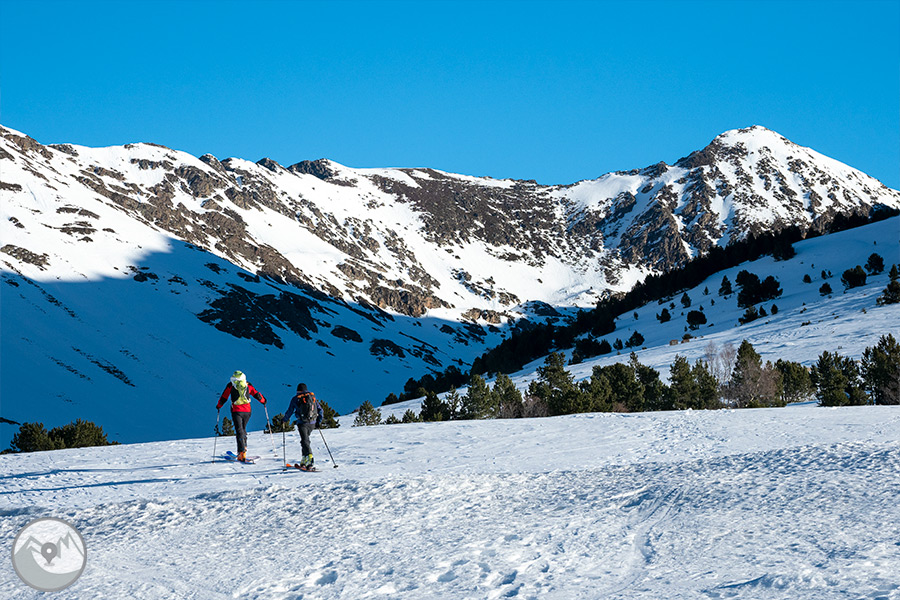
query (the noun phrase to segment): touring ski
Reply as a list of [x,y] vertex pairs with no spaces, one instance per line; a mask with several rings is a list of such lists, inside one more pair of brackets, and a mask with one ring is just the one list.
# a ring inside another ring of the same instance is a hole
[[233,462],[242,462],[246,464],[255,464],[255,461],[261,457],[259,456],[246,456],[243,461],[239,460],[237,455],[230,451],[227,451],[223,456],[224,459]]
[[287,468],[293,468],[301,471],[312,472],[317,472],[320,470],[315,467],[307,467],[303,466],[298,463],[288,463],[284,466]]

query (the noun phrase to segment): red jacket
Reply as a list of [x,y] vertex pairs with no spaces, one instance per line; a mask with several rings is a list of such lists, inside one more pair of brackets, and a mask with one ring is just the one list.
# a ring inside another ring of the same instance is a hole
[[[220,409],[229,398],[232,400],[231,412],[251,412],[251,404],[249,401],[243,404],[235,404],[234,402],[239,400],[240,396],[238,390],[229,382],[222,394],[217,405],[217,410]],[[248,382],[248,388],[247,393],[248,397],[255,397],[261,404],[266,405],[266,400],[262,394],[258,391]]]

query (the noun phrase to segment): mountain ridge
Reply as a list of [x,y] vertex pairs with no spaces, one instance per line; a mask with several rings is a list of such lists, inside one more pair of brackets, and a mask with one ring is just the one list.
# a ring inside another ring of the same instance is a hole
[[[4,415],[21,422],[40,420],[49,411],[63,419],[92,416],[99,407],[128,415],[164,381],[178,381],[188,402],[176,412],[184,422],[169,424],[165,436],[194,435],[209,408],[201,399],[219,397],[218,381],[238,368],[248,373],[262,392],[289,395],[297,379],[309,381],[340,413],[399,389],[407,378],[457,365],[462,370],[521,320],[563,322],[602,297],[625,291],[647,275],[683,264],[706,249],[772,226],[823,227],[838,214],[868,212],[879,204],[900,208],[900,194],[845,166],[818,167],[814,151],[788,145],[763,128],[740,130],[675,165],[659,164],[564,186],[542,186],[530,181],[485,179],[427,169],[354,169],[329,161],[298,162],[286,169],[274,162],[196,157],[148,143],[96,149],[70,145],[45,146],[5,127],[0,132],[0,194],[2,198],[0,260],[4,314],[22,317],[4,320],[3,397],[40,397],[33,407],[4,403]],[[132,433],[109,431],[114,439],[159,439],[157,425],[147,421]],[[91,407],[98,392],[121,401]]]
[[[354,169],[326,159],[299,162],[286,168],[266,157],[254,163],[233,157],[220,161],[208,154],[198,158],[148,143],[96,149],[65,145],[43,146],[6,128],[3,136],[23,150],[48,159],[51,150],[69,155],[98,154],[75,176],[77,183],[185,241],[207,249],[239,265],[294,285],[312,287],[335,297],[362,298],[379,307],[418,317],[431,309],[452,307],[484,300],[500,300],[478,309],[510,308],[527,299],[587,307],[608,291],[623,291],[644,275],[681,265],[715,245],[789,225],[822,229],[836,214],[869,210],[880,203],[900,208],[900,194],[841,163],[794,144],[774,132],[757,126],[720,134],[708,146],[669,165],[661,162],[643,169],[617,172],[563,186],[542,186],[529,181],[470,177],[429,169]],[[409,248],[405,242],[413,236],[433,254],[442,249],[453,256],[474,245],[513,280],[509,262],[525,262],[540,269],[555,259],[575,273],[590,274],[586,285],[569,290],[562,281],[526,298],[521,287],[490,280],[485,272],[473,278],[462,261],[445,260],[440,277],[418,259],[425,248]],[[274,245],[240,211],[273,211],[266,221],[283,216],[312,234],[334,256],[325,269],[298,268],[285,250]],[[135,152],[127,161],[140,170],[127,187],[124,169],[106,163],[121,149]],[[147,174],[161,169],[166,173],[152,185],[141,185]],[[322,210],[338,196],[343,200],[340,212]],[[195,232],[198,226],[221,234],[207,239]],[[315,195],[317,180],[329,186],[324,194]],[[815,166],[817,161],[827,164],[831,173]],[[387,218],[374,218],[379,207]]]

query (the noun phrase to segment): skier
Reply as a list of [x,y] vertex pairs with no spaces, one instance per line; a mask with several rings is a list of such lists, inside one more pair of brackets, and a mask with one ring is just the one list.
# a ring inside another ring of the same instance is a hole
[[310,443],[310,436],[312,429],[321,427],[324,415],[321,404],[317,400],[313,392],[309,391],[305,383],[300,383],[297,387],[297,393],[292,399],[284,418],[285,422],[289,422],[292,415],[297,414],[296,424],[301,437],[301,444],[303,456],[299,466],[300,470],[314,471],[314,460]]
[[266,405],[266,398],[248,382],[244,373],[236,370],[231,377],[230,382],[226,387],[221,396],[216,407],[218,411],[230,397],[232,404],[231,410],[237,444],[238,458],[242,462],[246,460],[247,440],[247,424],[251,415],[251,403],[250,396],[255,397],[261,404]]

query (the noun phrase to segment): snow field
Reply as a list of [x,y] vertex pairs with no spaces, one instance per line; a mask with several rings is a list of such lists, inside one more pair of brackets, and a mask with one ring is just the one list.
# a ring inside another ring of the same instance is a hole
[[[256,466],[210,461],[213,439],[200,439],[0,457],[3,502],[0,537],[11,540],[20,527],[38,516],[58,516],[80,528],[88,548],[88,568],[66,595],[72,598],[554,598],[900,598],[900,475],[900,412],[894,407],[819,408],[807,405],[765,410],[580,415],[542,419],[417,424],[329,430],[324,433],[340,467],[334,470],[319,436],[312,437],[320,473],[282,472],[267,435],[251,433],[250,449],[263,457]],[[39,595],[19,582],[7,561],[0,566],[0,598],[35,598]],[[296,433],[286,437],[290,461],[300,452]],[[217,452],[233,448],[233,439],[219,438]]]

